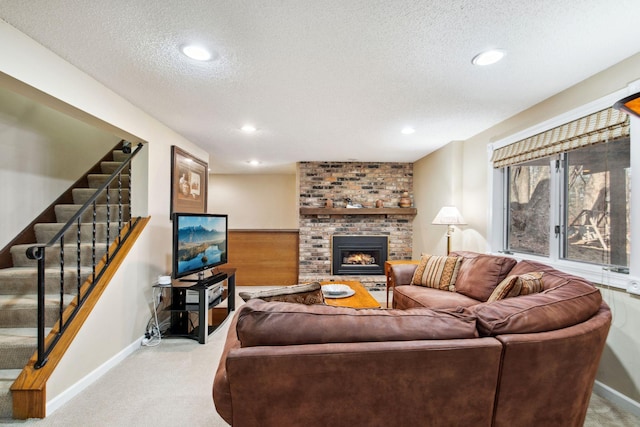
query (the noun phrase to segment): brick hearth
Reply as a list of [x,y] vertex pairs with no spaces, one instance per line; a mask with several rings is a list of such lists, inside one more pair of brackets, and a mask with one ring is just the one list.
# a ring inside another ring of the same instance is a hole
[[[300,245],[299,249],[300,283],[315,280],[358,280],[370,289],[385,288],[385,276],[331,275],[331,236],[335,234],[344,235],[389,235],[389,259],[410,259],[412,254],[413,215],[361,215],[353,208],[353,214],[345,215],[300,215],[299,226]],[[413,185],[413,165],[408,163],[312,162],[301,162],[298,166],[300,207],[324,207],[327,199],[331,199],[336,207],[345,207],[345,199],[350,198],[353,203],[358,203],[365,207],[374,208],[376,200],[382,200],[385,208],[397,207],[403,190],[412,195]]]

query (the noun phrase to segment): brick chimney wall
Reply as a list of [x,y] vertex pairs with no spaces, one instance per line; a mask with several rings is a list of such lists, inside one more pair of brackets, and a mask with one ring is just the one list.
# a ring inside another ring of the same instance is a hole
[[[369,208],[374,208],[377,200],[382,200],[385,208],[397,207],[403,191],[408,191],[411,197],[413,193],[413,163],[330,162],[299,162],[298,167],[300,207],[324,207],[327,200],[331,199],[336,207],[346,207],[345,199],[350,198],[352,203],[357,203]],[[368,287],[385,287],[385,276],[363,277],[331,276],[331,236],[335,234],[344,235],[389,235],[389,259],[410,259],[412,255],[413,215],[358,215],[355,208],[352,215],[300,215],[299,223],[300,243],[299,249],[300,277],[301,282],[313,280],[359,280]]]

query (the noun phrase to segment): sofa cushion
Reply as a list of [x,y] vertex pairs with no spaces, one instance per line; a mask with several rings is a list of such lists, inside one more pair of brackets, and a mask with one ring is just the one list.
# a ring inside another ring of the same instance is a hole
[[480,302],[459,293],[446,291],[418,286],[410,286],[407,285],[395,287],[393,293],[393,308],[404,309],[420,307],[425,307],[435,309],[446,309],[460,307],[468,307],[479,303]]
[[276,301],[296,303],[307,304],[324,304],[324,298],[319,281],[310,283],[289,286],[254,292],[240,292],[239,295],[244,301],[248,301],[252,299],[260,299],[266,301]]
[[487,301],[487,302],[491,302],[506,298],[522,295],[527,295],[540,292],[543,290],[542,276],[544,274],[540,272],[532,272],[519,275],[510,275],[506,278],[496,287]]
[[405,310],[358,309],[320,305],[305,305],[280,302],[267,302],[260,300],[250,300],[240,308],[238,314],[237,335],[242,347],[331,343],[370,342],[473,338],[478,336],[475,318],[465,309],[454,311],[444,311],[421,308]]
[[451,253],[463,258],[455,285],[455,291],[463,294],[479,301],[487,301],[498,284],[507,277],[510,273],[517,261],[513,258],[502,256],[481,254],[473,252],[463,251]]
[[502,334],[513,334],[543,332],[568,327],[587,320],[597,312],[602,301],[601,295],[598,289],[587,281],[574,276],[574,279],[556,287],[540,293],[482,303],[468,309],[477,316],[478,329],[483,336],[492,336]]
[[435,256],[426,254],[422,254],[420,262],[414,273],[411,284],[444,290],[452,290],[457,277],[461,261],[461,257],[441,256]]

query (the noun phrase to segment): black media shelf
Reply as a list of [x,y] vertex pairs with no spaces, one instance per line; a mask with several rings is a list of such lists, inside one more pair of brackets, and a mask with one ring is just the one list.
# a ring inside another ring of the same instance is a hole
[[[207,342],[208,338],[235,309],[235,268],[220,269],[221,272],[198,283],[183,281],[173,281],[170,287],[162,288],[170,290],[170,303],[162,310],[170,312],[170,327],[163,337],[183,337],[196,340],[203,345]],[[220,322],[213,325],[209,324],[209,316],[210,310],[227,301],[226,314]],[[209,303],[209,293],[218,289],[218,284],[227,280],[227,286],[222,289],[222,294]],[[197,291],[197,302],[187,302],[187,291]],[[197,319],[194,319],[193,313],[197,313]],[[201,325],[208,325],[202,329]]]

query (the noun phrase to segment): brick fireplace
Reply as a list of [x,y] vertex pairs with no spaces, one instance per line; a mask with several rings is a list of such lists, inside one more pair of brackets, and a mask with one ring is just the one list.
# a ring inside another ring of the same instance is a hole
[[[335,236],[352,236],[385,237],[387,241],[385,259],[411,259],[412,253],[413,220],[416,211],[399,209],[398,204],[402,193],[406,191],[413,195],[413,165],[408,163],[331,162],[302,162],[298,164],[300,214],[299,223],[299,265],[300,283],[315,280],[358,280],[370,288],[385,288],[384,271],[380,269],[362,268],[347,268],[347,272],[337,272],[332,264],[332,241]],[[361,205],[364,209],[360,210],[356,208],[345,210],[348,200],[353,205]],[[326,200],[331,200],[335,209],[326,208]],[[382,200],[383,208],[375,209],[377,200]],[[376,260],[375,264],[384,264],[382,260]]]

